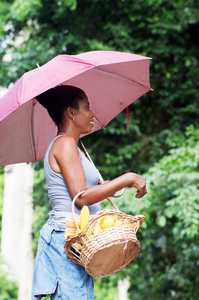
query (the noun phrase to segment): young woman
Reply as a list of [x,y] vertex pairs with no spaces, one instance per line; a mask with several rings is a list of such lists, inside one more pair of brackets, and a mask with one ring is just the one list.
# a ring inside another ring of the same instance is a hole
[[122,188],[130,185],[137,189],[136,197],[141,199],[146,193],[146,182],[142,177],[134,173],[127,173],[110,181],[103,184],[98,184],[99,180],[99,172],[78,148],[79,139],[81,134],[89,133],[92,129],[94,124],[94,116],[91,110],[87,96],[81,89],[71,86],[58,86],[38,96],[36,100],[47,109],[50,116],[57,126],[58,132],[56,136],[49,145],[44,158],[44,167],[49,197],[52,206],[52,210],[49,214],[49,219],[40,232],[33,281],[32,300],[37,300],[50,293],[52,299],[72,300],[76,299],[87,300],[94,300],[93,283],[93,278],[87,274],[84,268],[72,263],[65,253],[64,247],[65,239],[64,235],[65,227],[65,217],[71,216],[71,202],[75,195],[81,191],[86,190],[76,201],[75,213],[79,216],[81,208],[85,205],[89,206],[90,214],[95,214],[100,208],[99,202],[107,197],[112,195]]

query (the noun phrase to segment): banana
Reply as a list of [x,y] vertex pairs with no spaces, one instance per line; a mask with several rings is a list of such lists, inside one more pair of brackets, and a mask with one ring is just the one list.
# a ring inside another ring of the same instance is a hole
[[67,228],[66,229],[64,235],[67,239],[68,238],[72,237],[76,235],[76,231],[75,230],[71,230]]
[[120,220],[117,219],[115,223],[115,226],[122,226],[124,223]]
[[[70,218],[65,218],[65,224],[67,228],[76,228],[76,226],[73,218],[72,217]],[[80,217],[76,217],[76,220],[79,227],[80,225]]]
[[80,229],[83,230],[85,229],[89,220],[90,216],[89,210],[87,206],[83,206],[82,210],[81,208],[80,217]]
[[97,234],[100,230],[101,232],[101,228],[98,221],[93,227],[91,231],[90,235]]
[[[64,235],[67,239],[68,238],[75,236],[77,233],[77,229],[73,218],[71,217],[72,218],[67,217],[69,218],[65,218],[65,231]],[[76,220],[79,227],[80,227],[80,217],[76,217]]]
[[105,215],[106,216],[102,217],[99,224],[100,224],[101,229],[104,229],[109,228],[115,226],[116,219],[114,217]]

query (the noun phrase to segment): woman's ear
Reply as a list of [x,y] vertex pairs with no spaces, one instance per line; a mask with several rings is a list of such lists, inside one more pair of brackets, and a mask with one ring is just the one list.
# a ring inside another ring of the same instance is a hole
[[71,119],[75,118],[74,117],[74,111],[75,109],[71,107],[69,107],[65,110],[64,114],[65,112],[65,116]]

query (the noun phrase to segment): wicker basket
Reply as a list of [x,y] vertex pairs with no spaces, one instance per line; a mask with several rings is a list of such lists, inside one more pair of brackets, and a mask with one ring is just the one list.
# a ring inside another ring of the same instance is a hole
[[[136,237],[136,233],[142,224],[145,218],[143,215],[132,216],[120,212],[114,203],[107,197],[116,210],[105,209],[98,212],[90,219],[86,228],[75,236],[66,240],[65,245],[65,251],[70,260],[76,264],[84,267],[87,273],[95,277],[104,277],[117,272],[128,265],[138,254],[140,249],[140,244]],[[112,216],[120,221],[120,225],[104,229],[101,229],[99,225],[99,220],[105,216]],[[75,219],[74,206],[76,200],[84,191],[75,196],[72,203],[72,212],[76,227],[79,228]]]

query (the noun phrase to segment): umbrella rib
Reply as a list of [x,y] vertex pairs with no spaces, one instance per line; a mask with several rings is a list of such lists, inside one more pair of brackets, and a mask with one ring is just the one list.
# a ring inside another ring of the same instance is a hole
[[139,85],[150,89],[151,91],[151,88],[136,81],[125,76],[118,74],[117,74],[113,72],[108,71],[98,67],[95,67],[99,70],[105,72],[112,75],[117,76],[119,77],[127,80],[138,84]]
[[96,121],[100,124],[102,129],[105,129],[105,127],[96,116],[95,114],[95,117]]
[[33,100],[32,110],[32,114],[31,127],[32,135],[33,151],[34,160],[35,162],[37,161],[36,158],[35,142],[34,133],[34,112],[35,106],[37,101]]
[[[116,74],[116,73],[105,70],[96,66],[96,69],[101,70],[99,71],[105,72],[112,75],[117,76],[121,78],[125,79],[131,82],[137,83],[139,85],[149,89],[149,90],[153,90],[151,88],[140,83],[127,77],[123,76],[119,74]],[[95,114],[95,117],[96,121],[100,124],[103,129],[105,129],[105,127],[99,120],[96,116]]]

